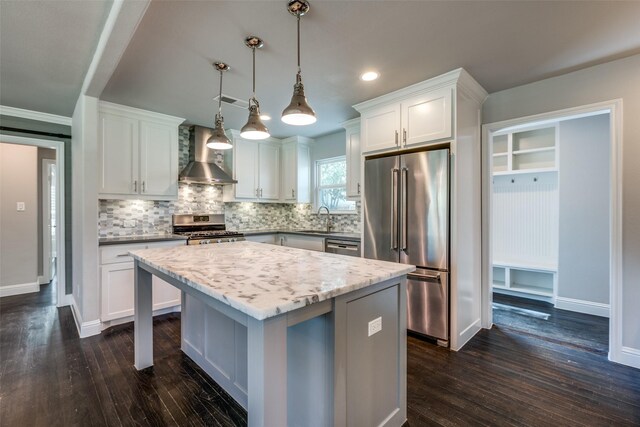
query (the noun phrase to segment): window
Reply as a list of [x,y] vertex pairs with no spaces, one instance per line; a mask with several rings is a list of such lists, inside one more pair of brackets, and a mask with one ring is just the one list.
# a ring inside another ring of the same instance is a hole
[[320,160],[316,162],[316,208],[323,206],[328,207],[331,212],[356,213],[356,205],[354,201],[348,201],[346,198],[346,156],[341,156],[333,158]]

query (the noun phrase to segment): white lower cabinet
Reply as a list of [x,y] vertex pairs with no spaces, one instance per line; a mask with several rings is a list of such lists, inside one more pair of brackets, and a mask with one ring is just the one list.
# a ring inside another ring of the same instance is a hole
[[277,244],[284,246],[316,251],[324,252],[324,237],[318,237],[302,235],[290,234],[279,234]]
[[[101,322],[107,322],[105,326],[109,326],[112,321],[129,321],[130,317],[134,315],[134,261],[127,253],[132,250],[168,246],[174,246],[185,245],[184,241],[168,241],[143,244],[108,245],[100,248],[100,255],[101,263],[100,267],[101,305]],[[152,279],[153,287],[153,312],[174,307],[177,311],[181,303],[181,291],[154,275]]]
[[[249,241],[261,243],[275,244],[278,234],[262,234],[258,235],[255,235],[245,236],[246,240]],[[279,241],[278,239],[278,243],[279,245]]]

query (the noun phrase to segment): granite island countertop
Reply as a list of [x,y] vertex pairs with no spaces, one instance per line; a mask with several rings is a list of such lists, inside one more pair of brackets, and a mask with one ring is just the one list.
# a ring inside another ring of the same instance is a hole
[[130,252],[135,259],[152,267],[256,319],[261,320],[344,294],[393,278],[402,276],[415,270],[415,266],[306,250],[244,241],[208,245],[186,246],[135,250]]

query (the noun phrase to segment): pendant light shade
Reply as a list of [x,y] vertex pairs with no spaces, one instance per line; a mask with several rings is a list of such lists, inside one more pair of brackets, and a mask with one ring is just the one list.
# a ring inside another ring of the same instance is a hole
[[284,123],[292,125],[308,125],[316,122],[317,119],[314,111],[308,103],[304,91],[304,87],[302,82],[300,60],[300,17],[307,13],[310,7],[308,1],[304,0],[289,0],[287,8],[290,13],[297,17],[297,58],[298,70],[296,76],[296,81],[292,98],[290,103],[284,110],[281,118]]
[[222,82],[223,72],[228,70],[231,68],[225,63],[218,62],[213,65],[220,73],[219,110],[215,117],[215,127],[211,136],[207,141],[206,146],[211,149],[224,150],[231,149],[232,145],[224,130],[224,121],[222,115],[222,111],[221,107],[222,103]]
[[250,36],[245,39],[245,45],[252,49],[253,61],[253,94],[249,101],[249,117],[247,123],[242,127],[240,135],[242,138],[256,140],[268,138],[270,135],[268,129],[262,121],[260,112],[259,103],[256,97],[255,84],[255,51],[264,45],[263,41],[258,36]]

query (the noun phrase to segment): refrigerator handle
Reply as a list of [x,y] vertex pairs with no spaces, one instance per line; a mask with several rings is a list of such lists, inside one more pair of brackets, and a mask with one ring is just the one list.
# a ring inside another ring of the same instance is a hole
[[397,191],[398,179],[398,174],[399,170],[396,168],[392,168],[391,171],[391,221],[390,228],[391,244],[390,246],[391,250],[398,250],[398,237],[397,233],[398,225],[398,196]]
[[404,167],[402,169],[401,196],[401,250],[406,251],[407,247],[407,218],[408,220],[407,193],[408,168]]

